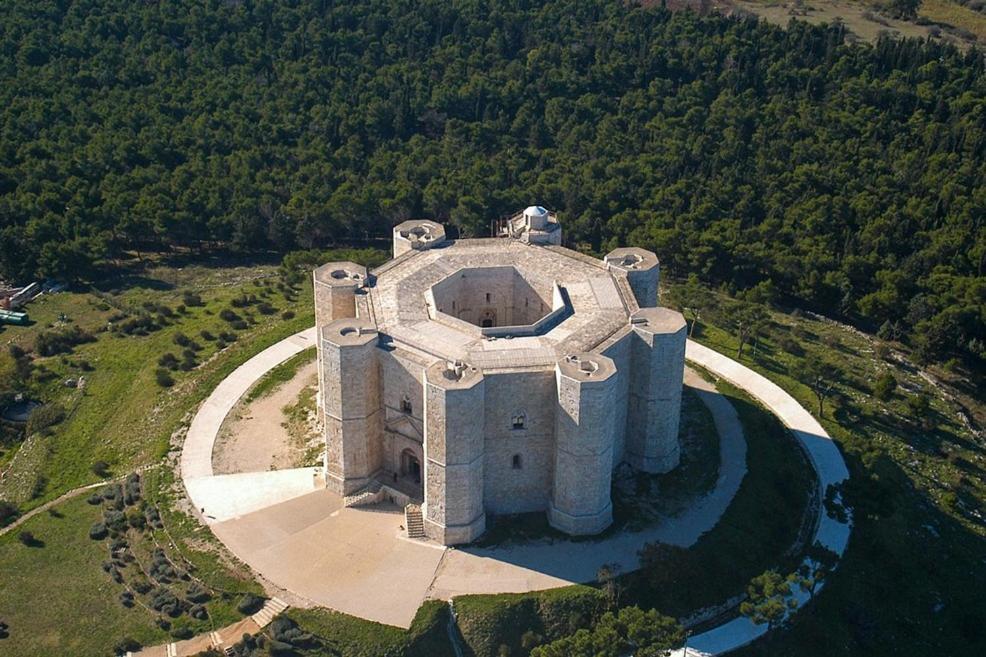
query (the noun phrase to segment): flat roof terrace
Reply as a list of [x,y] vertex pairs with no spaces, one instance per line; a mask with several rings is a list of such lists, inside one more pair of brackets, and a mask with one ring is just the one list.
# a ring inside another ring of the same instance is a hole
[[[440,248],[409,253],[377,269],[369,295],[378,330],[390,342],[439,357],[466,361],[482,370],[552,367],[559,358],[573,353],[590,352],[628,324],[631,313],[637,307],[626,286],[620,286],[605,263],[563,248],[532,246],[515,240],[491,238],[454,241]],[[501,335],[500,327],[523,326],[531,330],[518,330],[519,335]],[[448,284],[465,273],[469,278],[468,284]],[[543,303],[546,309],[532,308],[528,305]],[[436,317],[439,310],[449,318]],[[542,322],[549,314],[552,321]],[[439,294],[430,293],[437,286]]]

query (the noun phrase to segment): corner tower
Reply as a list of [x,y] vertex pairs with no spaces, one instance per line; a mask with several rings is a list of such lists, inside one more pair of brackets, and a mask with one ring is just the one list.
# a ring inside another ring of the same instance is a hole
[[485,531],[484,480],[485,433],[484,428],[485,400],[485,378],[479,370],[457,361],[438,361],[426,369],[425,389],[425,503],[423,508],[425,535],[446,545],[472,542]]
[[383,416],[380,400],[380,371],[377,353],[378,334],[374,324],[355,318],[345,318],[331,322],[323,327],[319,333],[320,388],[323,393],[323,419],[326,444],[325,471],[327,487],[342,495],[349,495],[368,484],[373,474],[382,466],[382,426]]
[[616,367],[611,359],[596,353],[581,353],[568,356],[558,361],[555,367],[558,401],[556,410],[554,483],[548,513],[549,524],[571,535],[596,535],[612,523],[612,507],[610,494],[614,436],[614,400],[616,389]]
[[659,272],[659,262],[657,256],[652,252],[644,249],[633,247],[615,249],[604,257],[604,261],[609,269],[625,274],[635,297],[640,308],[651,308],[658,306]]
[[666,308],[642,308],[632,315],[630,321],[633,333],[631,347],[632,366],[629,393],[626,444],[626,458],[635,469],[651,473],[665,473],[677,466],[680,458],[680,447],[678,439],[686,337],[686,322],[681,314]]

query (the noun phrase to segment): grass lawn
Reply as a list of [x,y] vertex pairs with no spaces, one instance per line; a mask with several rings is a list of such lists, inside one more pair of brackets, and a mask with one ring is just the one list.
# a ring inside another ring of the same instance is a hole
[[112,654],[113,648],[122,637],[129,636],[143,643],[163,642],[168,635],[154,625],[154,617],[140,607],[126,609],[117,599],[123,589],[101,570],[101,564],[108,559],[105,543],[88,539],[88,528],[100,518],[100,508],[88,505],[84,496],[58,506],[56,514],[42,513],[25,523],[21,529],[32,532],[44,547],[28,547],[20,544],[15,531],[0,538],[0,562],[2,569],[0,580],[0,617],[10,625],[10,638],[0,640],[0,653],[8,657],[49,657],[57,654],[84,657]]
[[[125,636],[148,646],[171,640],[168,632],[157,626],[156,619],[165,616],[139,605],[124,608],[119,599],[125,588],[101,568],[110,558],[110,539],[94,540],[88,536],[90,527],[102,518],[102,507],[89,504],[85,494],[38,515],[13,532],[0,538],[0,563],[4,572],[0,582],[0,618],[10,625],[10,638],[0,641],[0,649],[5,657],[26,657],[59,654],[86,656],[109,655]],[[130,529],[126,534],[129,550],[136,559],[119,569],[127,586],[150,581],[145,573],[151,566],[153,549],[162,547],[170,560],[191,574],[192,580],[185,582],[178,580],[167,586],[180,597],[187,591],[193,580],[200,580],[213,597],[206,605],[209,617],[198,621],[185,614],[170,620],[170,632],[184,627],[197,634],[227,625],[244,616],[235,609],[243,593],[262,594],[262,588],[218,549],[217,541],[208,531],[202,532],[191,518],[168,507],[172,482],[169,469],[162,467],[148,471],[144,477],[144,499],[161,511],[165,529],[141,532]],[[17,539],[20,531],[31,531],[43,547],[27,547]],[[147,605],[147,596],[137,596]]]
[[[285,288],[271,266],[220,268],[189,266],[182,268],[151,268],[141,276],[115,282],[117,287],[44,296],[28,305],[33,327],[6,327],[0,339],[31,350],[39,334],[76,326],[93,335],[96,341],[75,346],[72,353],[33,359],[35,373],[29,385],[31,394],[42,401],[60,403],[69,411],[67,419],[49,430],[50,435],[33,438],[23,456],[10,449],[4,457],[6,474],[0,486],[0,497],[28,509],[72,488],[100,479],[89,469],[96,460],[106,461],[113,473],[124,473],[161,457],[168,451],[171,435],[188,417],[189,413],[227,373],[261,349],[311,324],[312,310],[310,284]],[[155,381],[160,359],[166,352],[180,357],[185,348],[174,341],[179,333],[194,341],[196,367],[189,371],[177,370],[169,374],[175,382],[172,388],[163,388]],[[162,306],[172,314],[161,319],[163,327],[146,335],[123,335],[107,329],[109,321],[146,316],[159,318]],[[233,311],[245,322],[237,328],[219,316],[222,311]],[[73,389],[61,385],[66,378],[85,377],[84,387]],[[233,304],[245,295],[253,295],[257,302],[242,308]],[[200,296],[202,306],[185,305],[187,292]],[[220,350],[222,332],[236,339]],[[257,309],[263,301],[271,305],[267,315]],[[281,317],[285,309],[296,314],[291,319]]]

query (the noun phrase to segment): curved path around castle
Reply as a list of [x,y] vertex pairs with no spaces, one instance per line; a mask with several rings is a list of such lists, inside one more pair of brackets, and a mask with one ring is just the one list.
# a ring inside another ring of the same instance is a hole
[[[344,508],[339,497],[324,489],[318,468],[224,475],[213,475],[211,451],[224,418],[244,393],[273,367],[315,343],[313,327],[283,340],[250,359],[223,381],[203,404],[190,426],[181,458],[182,477],[191,502],[222,542],[235,554],[265,578],[295,594],[298,600],[406,628],[424,597],[544,589],[593,579],[599,565],[616,561],[632,568],[637,565],[636,551],[644,542],[658,540],[689,546],[718,521],[734,495],[745,472],[745,443],[734,411],[725,399],[689,378],[713,414],[720,437],[720,477],[714,489],[662,530],[661,526],[639,533],[624,533],[595,543],[570,541],[488,549],[452,549],[402,538],[403,513],[386,507]],[[815,419],[788,394],[764,377],[725,356],[689,340],[686,358],[748,392],[781,418],[805,448],[818,475],[822,490],[849,477],[839,450]],[[716,655],[740,647],[762,635],[767,630],[740,617],[689,639],[688,655]],[[841,555],[847,545],[850,527],[822,513],[814,539]]]

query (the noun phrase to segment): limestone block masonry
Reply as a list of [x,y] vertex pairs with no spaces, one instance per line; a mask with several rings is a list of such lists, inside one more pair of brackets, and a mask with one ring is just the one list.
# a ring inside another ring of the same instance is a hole
[[491,515],[543,511],[554,528],[573,535],[597,534],[612,522],[611,486],[613,470],[624,464],[645,472],[667,472],[679,462],[678,436],[686,325],[680,314],[658,306],[659,263],[655,254],[639,248],[616,249],[601,261],[562,247],[562,226],[555,214],[533,205],[500,225],[497,238],[448,240],[441,224],[426,220],[407,221],[393,228],[394,259],[370,272],[350,262],[328,263],[314,271],[320,412],[324,420],[326,486],[349,497],[382,483],[421,504],[425,536],[445,545],[470,543],[483,534]]

